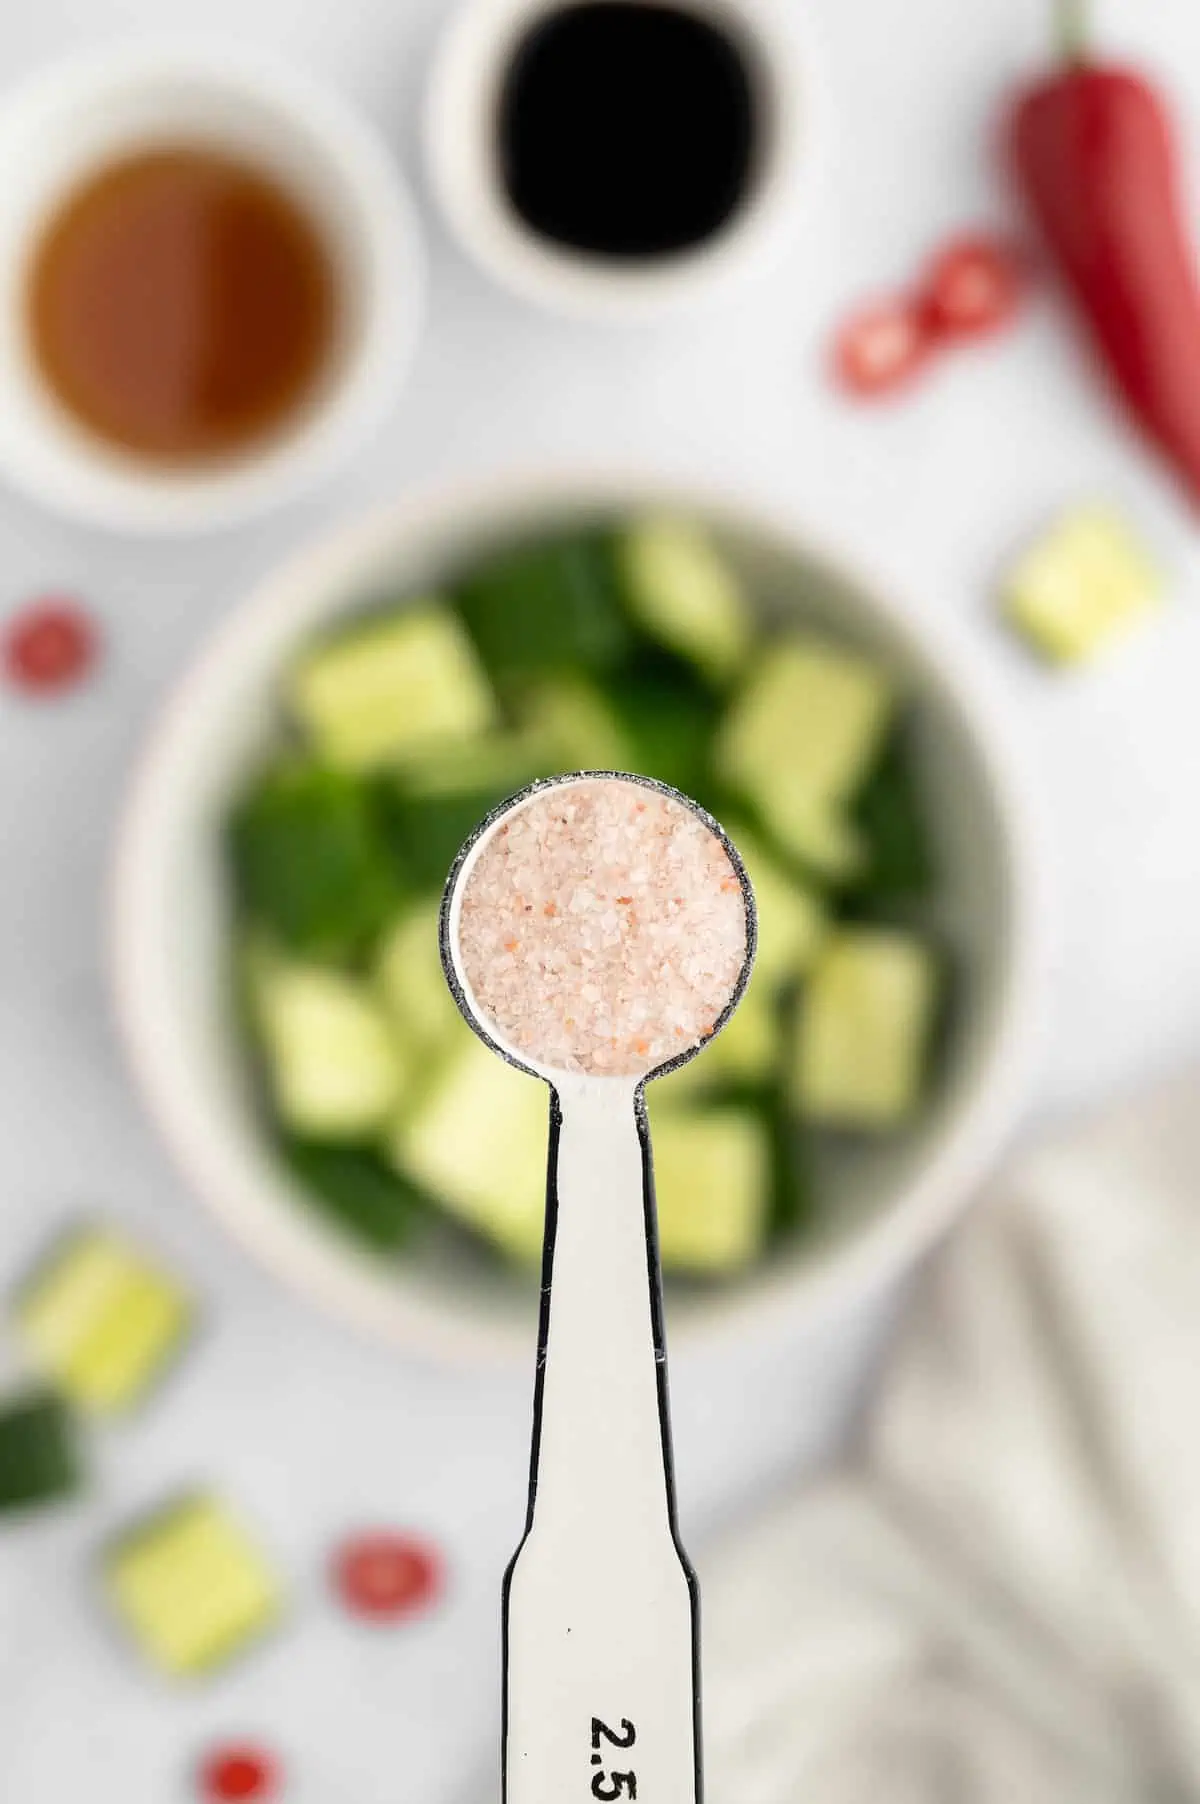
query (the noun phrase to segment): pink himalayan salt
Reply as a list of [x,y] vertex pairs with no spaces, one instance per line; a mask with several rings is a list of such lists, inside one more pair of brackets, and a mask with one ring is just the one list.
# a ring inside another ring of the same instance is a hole
[[461,904],[459,936],[460,958],[479,1014],[505,1043],[544,1069],[610,1075],[645,1074],[706,1038],[734,992],[746,957],[746,905],[741,883],[721,840],[691,810],[672,797],[624,778],[606,778],[554,786],[535,795],[488,837],[467,880]]

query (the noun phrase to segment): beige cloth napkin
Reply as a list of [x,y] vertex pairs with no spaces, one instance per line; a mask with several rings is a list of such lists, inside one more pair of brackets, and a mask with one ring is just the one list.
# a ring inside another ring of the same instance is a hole
[[1124,1106],[1025,1159],[993,1191],[935,1263],[890,1360],[860,1458],[843,1474],[784,1500],[713,1553],[704,1568],[708,1796],[718,1804],[1053,1804],[1200,1800],[1200,1074]]

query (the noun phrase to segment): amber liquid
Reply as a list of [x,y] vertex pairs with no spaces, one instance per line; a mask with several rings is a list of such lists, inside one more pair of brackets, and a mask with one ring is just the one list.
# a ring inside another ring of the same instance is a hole
[[43,379],[77,422],[124,451],[152,460],[197,461],[238,453],[279,432],[315,393],[331,361],[337,324],[337,288],[330,250],[313,223],[284,189],[262,172],[199,146],[150,149],[101,169],[74,191],[49,221],[32,255],[26,289],[29,338]]

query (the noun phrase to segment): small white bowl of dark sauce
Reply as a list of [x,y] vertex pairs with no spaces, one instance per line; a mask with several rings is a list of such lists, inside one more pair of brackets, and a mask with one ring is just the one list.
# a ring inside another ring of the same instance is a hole
[[553,309],[614,321],[640,321],[720,295],[762,269],[785,236],[811,146],[811,81],[780,0],[465,0],[445,31],[435,60],[425,119],[426,152],[432,186],[457,239],[492,276],[515,293]]

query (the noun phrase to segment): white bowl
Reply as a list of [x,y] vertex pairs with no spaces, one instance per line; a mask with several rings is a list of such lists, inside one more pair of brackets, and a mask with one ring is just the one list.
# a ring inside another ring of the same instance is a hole
[[828,1208],[816,1238],[788,1248],[741,1282],[705,1295],[677,1292],[671,1314],[673,1335],[748,1330],[782,1314],[797,1317],[844,1303],[894,1274],[926,1246],[962,1207],[993,1157],[1015,1101],[1028,1022],[1035,927],[1025,826],[989,719],[955,667],[869,586],[813,550],[790,526],[726,498],[645,480],[589,476],[444,489],[362,521],[304,552],[267,580],[220,632],[169,703],[136,776],[121,830],[115,876],[112,958],[116,1005],[136,1077],[152,1115],[194,1189],[250,1250],[305,1294],[373,1334],[440,1354],[469,1357],[528,1351],[536,1326],[532,1299],[467,1259],[383,1267],[351,1247],[299,1200],[261,1131],[230,1017],[228,920],[220,828],[230,795],[277,730],[276,682],[283,663],[303,638],[378,594],[427,593],[450,565],[504,538],[594,514],[665,505],[704,517],[776,610],[794,611],[878,652],[918,696],[918,749],[943,852],[941,923],[960,957],[966,980],[943,1082],[922,1123],[906,1137],[840,1157],[827,1175]]
[[728,30],[745,51],[765,128],[760,162],[747,196],[727,224],[696,248],[667,257],[625,262],[589,255],[540,237],[524,224],[503,193],[495,140],[495,121],[502,78],[515,47],[527,29],[562,0],[464,0],[444,31],[433,65],[424,118],[425,153],[431,186],[453,232],[476,261],[508,290],[553,310],[615,323],[637,323],[676,313],[722,295],[765,269],[786,238],[804,176],[811,175],[818,94],[808,42],[802,55],[794,18],[779,0],[685,0],[690,9]]
[[[306,78],[242,52],[172,45],[124,49],[56,66],[5,97],[0,116],[0,439],[0,471],[38,500],[97,525],[143,533],[187,531],[231,523],[311,488],[356,447],[390,408],[413,355],[424,313],[425,259],[415,207],[384,143],[343,101]],[[57,401],[35,365],[26,330],[24,287],[31,245],[58,203],[90,169],[148,144],[209,143],[272,174],[313,215],[332,251],[343,298],[343,330],[324,385],[301,416],[278,437],[239,456],[194,466],[158,467],[112,448],[77,423]]]

